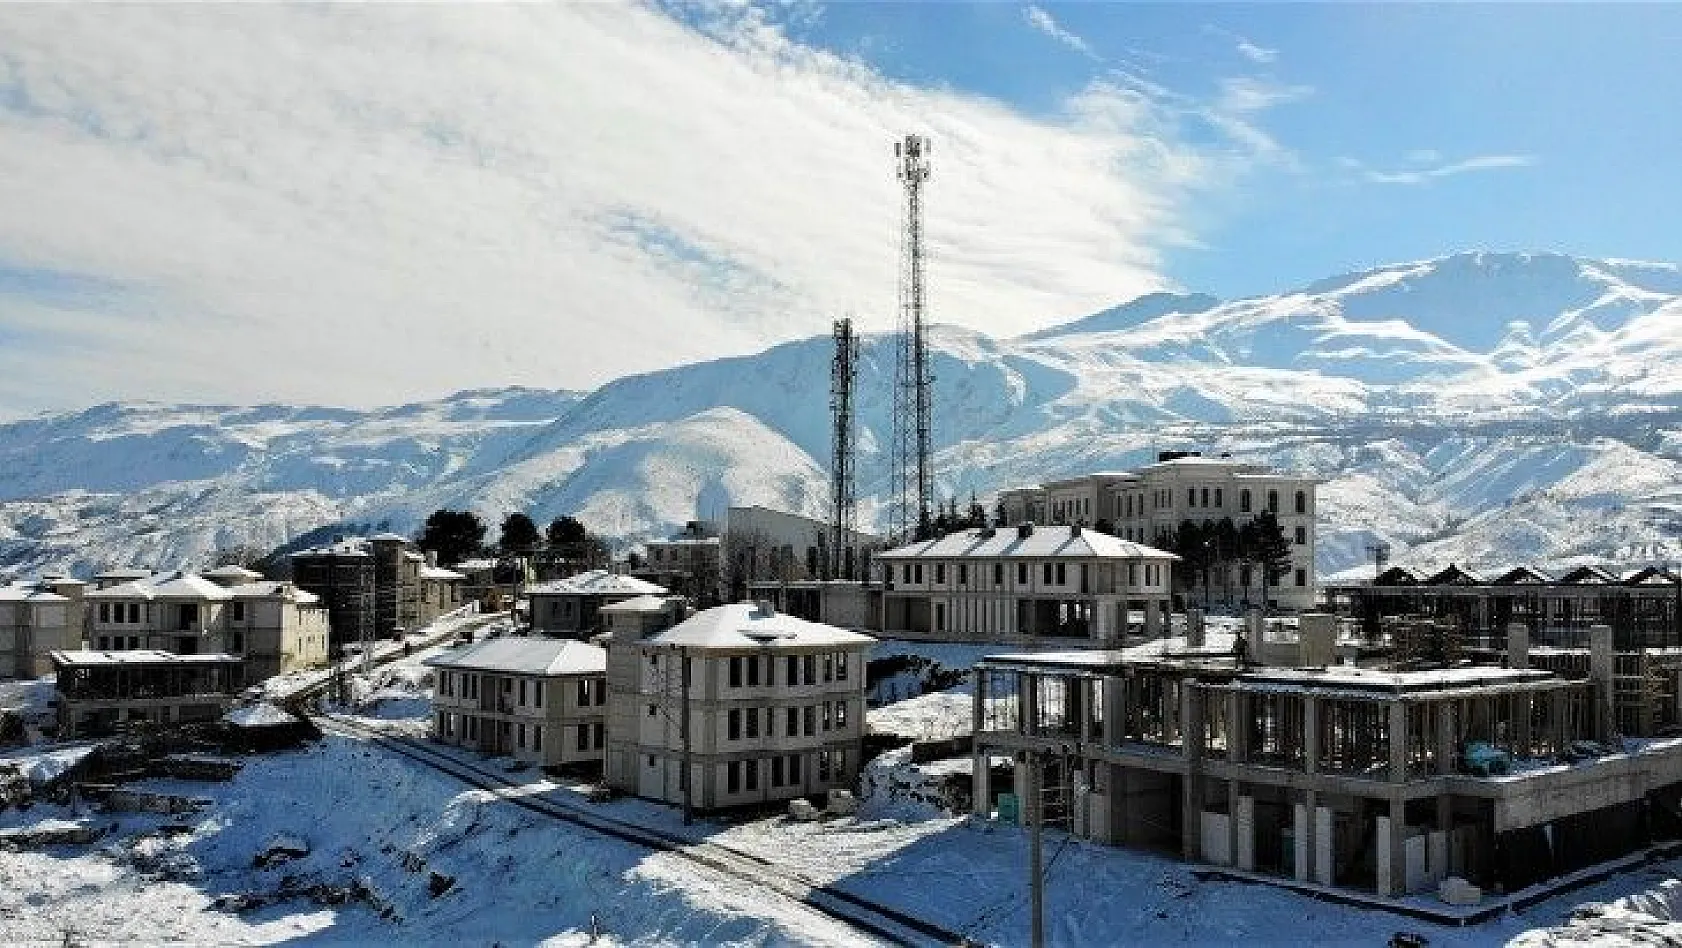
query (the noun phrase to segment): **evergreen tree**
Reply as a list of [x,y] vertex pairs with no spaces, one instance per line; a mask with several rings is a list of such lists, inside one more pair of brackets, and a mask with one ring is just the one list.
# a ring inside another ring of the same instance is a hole
[[507,515],[501,525],[498,546],[501,551],[506,554],[530,552],[539,545],[540,535],[534,521],[523,512],[514,512]]
[[440,563],[444,565],[453,565],[480,551],[487,528],[472,511],[459,511],[448,509],[439,509],[427,518],[417,544],[421,549],[436,552]]
[[589,531],[580,521],[569,515],[554,518],[545,530],[545,538],[548,545],[553,548],[565,548],[570,544],[584,544],[590,537]]
[[1273,512],[1264,511],[1252,521],[1253,533],[1253,559],[1260,567],[1262,578],[1262,602],[1265,608],[1270,587],[1278,584],[1282,573],[1291,566],[1291,544]]

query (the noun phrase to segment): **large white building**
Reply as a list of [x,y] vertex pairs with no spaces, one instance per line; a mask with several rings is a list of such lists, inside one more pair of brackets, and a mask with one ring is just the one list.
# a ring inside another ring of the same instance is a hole
[[290,583],[261,580],[260,575],[232,566],[203,575],[181,570],[118,582],[119,576],[101,579],[108,584],[86,593],[85,606],[89,614],[88,637],[91,648],[98,651],[161,650],[178,654],[225,653],[245,659],[245,680],[256,681],[282,673],[326,664],[329,632],[328,614],[317,596]]
[[[1268,511],[1276,517],[1290,546],[1290,564],[1268,586],[1269,606],[1299,610],[1312,609],[1318,600],[1315,576],[1315,478],[1276,472],[1260,464],[1171,452],[1137,472],[1094,473],[1001,492],[998,505],[1006,523],[1065,524],[1107,528],[1123,539],[1153,544],[1188,520],[1206,528],[1228,519],[1237,527]],[[1229,557],[1225,566],[1210,573],[1209,594],[1211,602],[1224,605],[1260,604],[1263,580],[1259,569]]]
[[760,602],[719,605],[666,628],[659,599],[609,608],[614,631],[609,647],[609,744],[605,765],[608,784],[646,798],[707,810],[784,800],[853,786],[862,761],[865,706],[865,660],[871,637],[780,613]]
[[1056,637],[1116,643],[1130,630],[1156,638],[1166,627],[1175,557],[1167,552],[1076,525],[1037,525],[1026,522],[1010,527],[971,528],[882,552],[877,556],[883,582],[880,631],[888,637],[1005,643]]
[[537,637],[499,637],[450,651],[424,661],[435,669],[433,737],[439,741],[510,757],[540,766],[552,767],[600,761],[605,744],[606,695],[606,650],[580,641]]

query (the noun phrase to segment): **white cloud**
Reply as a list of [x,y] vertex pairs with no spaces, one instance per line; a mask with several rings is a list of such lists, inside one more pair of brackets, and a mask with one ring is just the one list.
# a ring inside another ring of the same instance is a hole
[[1241,55],[1255,63],[1262,64],[1273,64],[1278,58],[1278,50],[1261,47],[1241,37],[1237,41],[1236,48]]
[[[1194,239],[1178,223],[1188,195],[1236,173],[1228,141],[1216,158],[1182,142],[1164,112],[1141,94],[1099,84],[1071,100],[1063,116],[1036,120],[979,97],[888,82],[867,66],[795,44],[751,8],[726,8],[698,30],[645,7],[570,4],[547,6],[305,6],[21,7],[0,19],[0,414],[118,397],[239,401],[270,399],[364,405],[492,384],[587,386],[620,375],[825,331],[834,315],[851,310],[869,330],[893,325],[899,194],[891,169],[891,141],[910,130],[933,135],[935,172],[927,195],[934,318],[1006,335],[1161,287],[1160,249]],[[15,275],[43,271],[98,280],[95,296],[43,295]]]
[[1099,58],[1082,37],[1064,28],[1043,8],[1030,4],[1024,10],[1024,17],[1031,26],[1068,47],[1094,59]]
[[[1433,180],[1472,172],[1529,167],[1537,163],[1533,155],[1489,155],[1474,157],[1415,170],[1388,172],[1371,168],[1358,160],[1347,157],[1336,159],[1341,166],[1360,173],[1363,178],[1371,183],[1414,185],[1423,184]],[[1441,157],[1437,152],[1421,150],[1410,153],[1406,158],[1413,163],[1428,163],[1441,161]]]

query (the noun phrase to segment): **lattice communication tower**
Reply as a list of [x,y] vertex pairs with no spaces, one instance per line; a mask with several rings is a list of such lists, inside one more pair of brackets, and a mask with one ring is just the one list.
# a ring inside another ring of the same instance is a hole
[[829,579],[851,579],[854,568],[846,552],[857,530],[857,515],[855,461],[856,456],[854,395],[859,346],[850,317],[834,321],[833,330],[834,348],[831,383],[832,445],[830,533],[827,571]]
[[931,528],[932,474],[930,451],[933,377],[928,362],[925,334],[926,305],[923,188],[930,175],[931,144],[925,136],[908,135],[895,144],[896,171],[905,193],[899,281],[899,344],[894,391],[894,433],[892,453],[891,510],[890,522],[895,542],[928,536]]

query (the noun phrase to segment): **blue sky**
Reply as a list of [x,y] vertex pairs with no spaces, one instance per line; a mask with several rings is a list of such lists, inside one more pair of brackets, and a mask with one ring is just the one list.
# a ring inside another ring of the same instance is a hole
[[[1196,102],[1218,99],[1223,81],[1242,76],[1298,91],[1296,98],[1267,110],[1264,126],[1292,160],[1254,167],[1242,183],[1199,200],[1190,211],[1201,247],[1170,252],[1165,271],[1184,286],[1226,297],[1276,291],[1338,272],[1465,249],[1546,249],[1596,256],[1682,260],[1682,232],[1671,224],[1682,210],[1682,182],[1672,158],[1682,151],[1682,124],[1673,117],[1682,91],[1682,7],[1662,4],[1125,4],[1119,3],[955,4],[840,3],[796,20],[795,37],[866,60],[884,73],[917,84],[945,85],[1005,101],[1029,113],[1055,115],[1068,95],[1116,75],[1149,81]],[[1458,170],[1463,161],[1494,157],[1514,160]]]
[[1556,250],[1585,255],[1682,261],[1680,152],[1682,5],[1561,5],[834,3],[715,0],[697,5],[27,5],[0,16],[0,419],[114,399],[375,405],[497,385],[587,388],[619,376],[820,335],[843,313],[871,332],[895,325],[899,194],[891,167],[892,141],[910,131],[933,136],[935,169],[927,197],[933,317],[1003,338],[1074,319],[1151,291],[1176,287],[1229,297],[1276,292],[1347,271],[1470,249]]

